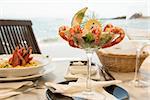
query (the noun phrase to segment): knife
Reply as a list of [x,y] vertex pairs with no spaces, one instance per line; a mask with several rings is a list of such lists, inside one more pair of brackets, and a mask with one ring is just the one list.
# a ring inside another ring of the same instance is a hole
[[[116,97],[118,100],[129,100],[129,95],[127,91],[120,87],[120,86],[117,86],[117,85],[110,85],[111,86],[103,87],[105,91],[106,91]],[[103,76],[103,75],[105,80],[108,81],[105,75],[105,73],[110,77],[111,80],[115,80],[115,78],[109,72],[107,69],[104,69],[104,68],[100,69],[101,71]],[[102,70],[104,70],[102,71]],[[103,72],[103,71],[105,71]],[[104,73],[104,72],[106,72]]]

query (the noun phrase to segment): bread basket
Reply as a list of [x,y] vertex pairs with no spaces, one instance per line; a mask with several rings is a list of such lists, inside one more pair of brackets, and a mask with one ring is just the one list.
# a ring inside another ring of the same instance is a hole
[[[97,53],[98,57],[99,57],[100,61],[104,67],[105,67],[109,70],[117,72],[131,72],[135,71],[136,57],[136,48],[134,44],[135,44],[135,40],[134,43],[131,41],[125,41],[115,46],[108,48],[104,49],[100,49]],[[141,65],[144,60],[148,55],[147,53],[143,52],[142,53],[140,57],[140,60],[139,65]],[[138,70],[140,68],[139,66]]]

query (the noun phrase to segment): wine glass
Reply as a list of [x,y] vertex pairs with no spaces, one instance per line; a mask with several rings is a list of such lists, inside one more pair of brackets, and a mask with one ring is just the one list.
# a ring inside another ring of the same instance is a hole
[[[127,27],[126,31],[128,32],[126,32],[129,39],[133,41],[137,41],[135,43],[136,49],[137,47],[136,52],[136,61],[135,70],[134,79],[132,81],[131,80],[129,84],[134,86],[137,87],[145,87],[149,86],[148,82],[145,81],[140,79],[139,77],[138,79],[138,74],[140,66],[140,58],[142,53],[144,49],[145,48],[149,46],[150,46],[150,32],[149,28],[150,30],[149,22],[148,24],[147,20],[141,19],[142,20],[136,19],[132,19],[134,20],[127,20]],[[130,28],[132,27],[137,27],[135,28]],[[142,22],[145,21],[145,24]],[[143,23],[143,27],[142,25]],[[138,41],[138,45],[137,43]]]

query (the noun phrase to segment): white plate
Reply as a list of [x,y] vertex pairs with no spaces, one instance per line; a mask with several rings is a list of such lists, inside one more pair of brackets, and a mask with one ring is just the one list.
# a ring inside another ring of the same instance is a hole
[[[33,75],[37,74],[43,70],[44,66],[48,65],[50,63],[51,59],[46,57],[45,55],[37,54],[33,54],[31,55],[33,58],[33,60],[40,61],[38,62],[42,63],[37,66],[28,67],[18,68],[0,68],[0,77],[17,77],[26,76]],[[7,60],[13,55],[0,55],[0,60]]]
[[51,66],[52,67],[47,70],[43,71],[40,73],[33,75],[21,77],[10,77],[0,78],[0,82],[14,81],[27,80],[37,78],[45,75],[53,71],[55,69],[53,68],[55,67]]

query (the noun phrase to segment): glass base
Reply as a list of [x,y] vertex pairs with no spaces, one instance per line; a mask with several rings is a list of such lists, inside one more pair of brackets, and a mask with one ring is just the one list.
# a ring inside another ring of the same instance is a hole
[[129,82],[129,85],[132,86],[141,88],[150,86],[150,84],[147,82],[140,80],[133,80]]

